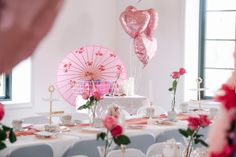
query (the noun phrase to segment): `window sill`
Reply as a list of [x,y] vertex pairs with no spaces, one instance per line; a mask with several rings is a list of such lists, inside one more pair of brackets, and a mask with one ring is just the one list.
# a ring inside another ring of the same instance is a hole
[[9,101],[7,102],[2,102],[0,103],[4,104],[5,109],[18,109],[27,108],[31,108],[33,106],[31,102],[19,102]]

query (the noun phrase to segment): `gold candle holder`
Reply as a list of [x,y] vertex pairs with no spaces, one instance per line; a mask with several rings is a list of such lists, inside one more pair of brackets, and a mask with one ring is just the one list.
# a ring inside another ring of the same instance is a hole
[[52,95],[55,90],[55,87],[53,85],[49,85],[48,89],[49,93],[49,125],[53,124],[52,123],[52,103],[53,99],[52,101]]

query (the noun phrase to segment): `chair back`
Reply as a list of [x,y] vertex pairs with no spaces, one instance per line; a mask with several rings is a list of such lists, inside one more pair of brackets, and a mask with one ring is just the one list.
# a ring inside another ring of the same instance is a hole
[[132,148],[127,148],[123,153],[122,150],[116,150],[110,151],[107,155],[107,157],[145,157],[145,154],[140,150]]
[[164,142],[171,139],[174,139],[178,142],[183,143],[181,144],[185,145],[185,140],[183,136],[184,135],[181,135],[178,130],[179,129],[173,129],[171,130],[167,130],[161,133],[157,136],[156,143],[159,143]]
[[162,154],[163,146],[164,146],[163,143],[154,143],[156,144],[152,144],[147,150],[146,157],[149,157],[154,156],[158,154]]
[[[151,157],[159,155],[162,155],[163,153],[164,148],[165,150],[165,142],[160,142],[162,143],[156,143],[151,145],[148,149],[146,155],[146,157]],[[178,143],[179,149],[180,149],[179,152],[180,154],[176,154],[176,157],[177,157],[183,152],[184,148],[183,144]]]
[[149,134],[141,134],[143,135],[139,135],[129,136],[129,137],[131,141],[131,142],[128,146],[127,144],[127,148],[135,148],[142,151],[143,153],[147,153],[146,152],[149,146],[155,143],[155,137],[153,135]]
[[48,144],[33,144],[35,145],[26,146],[13,149],[7,156],[8,157],[33,157],[31,156],[36,157],[53,157],[53,151],[52,147]]
[[94,139],[90,139],[90,140],[79,141],[70,146],[68,150],[63,154],[63,157],[68,157],[76,155],[85,155],[89,157],[99,157],[99,153],[97,147],[97,146],[101,146],[105,144],[104,143],[103,141],[98,141]]

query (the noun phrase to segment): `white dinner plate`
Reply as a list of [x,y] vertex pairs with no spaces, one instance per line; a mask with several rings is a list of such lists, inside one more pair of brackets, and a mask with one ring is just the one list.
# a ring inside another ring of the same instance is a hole
[[57,134],[55,133],[45,131],[42,131],[34,133],[36,136],[36,137],[43,138],[50,138],[55,136]]
[[105,128],[101,128],[89,127],[85,127],[80,129],[82,130],[80,131],[87,132],[92,132],[96,133],[97,132],[98,133],[104,131],[106,131]]

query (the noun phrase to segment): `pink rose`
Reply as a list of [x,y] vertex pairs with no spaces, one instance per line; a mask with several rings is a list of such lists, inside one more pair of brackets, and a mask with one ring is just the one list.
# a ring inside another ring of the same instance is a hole
[[187,72],[186,71],[184,68],[180,68],[179,70],[179,74],[182,75],[183,75]]
[[90,97],[89,96],[88,92],[83,92],[82,94],[82,98],[85,100],[86,100]]
[[188,126],[191,130],[195,130],[199,127],[200,123],[200,121],[198,117],[189,117],[188,120]]
[[4,108],[3,104],[0,103],[0,120],[2,120],[5,114]]
[[111,116],[106,116],[106,117],[103,122],[104,127],[108,129],[108,130],[112,130],[116,125],[117,127],[117,119],[115,117]]
[[117,137],[121,135],[123,133],[123,129],[122,126],[118,125],[116,125],[111,131],[111,133],[113,137]]
[[95,91],[94,94],[95,100],[97,100],[97,101],[102,99],[103,94],[101,92],[97,91]]
[[172,72],[171,77],[174,79],[176,79],[180,77],[180,73],[175,71],[176,72]]
[[209,120],[207,115],[199,115],[200,125],[203,127],[207,127],[210,123],[211,125],[211,121]]

